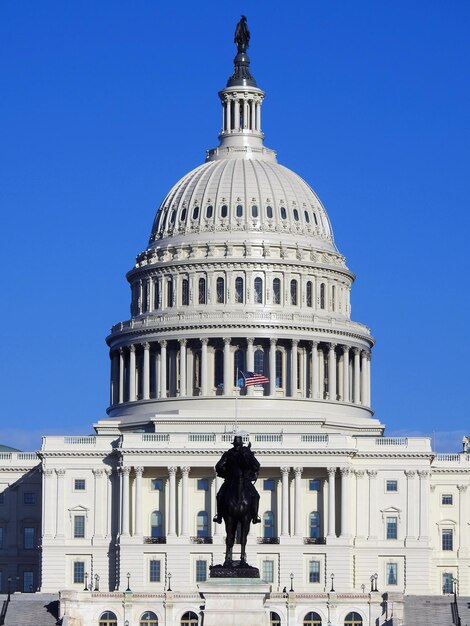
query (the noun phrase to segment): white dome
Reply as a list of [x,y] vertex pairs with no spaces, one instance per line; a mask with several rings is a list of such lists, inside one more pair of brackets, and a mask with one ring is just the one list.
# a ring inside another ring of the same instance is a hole
[[303,236],[317,240],[316,248],[334,250],[332,230],[325,209],[311,187],[298,175],[284,166],[267,159],[244,158],[226,158],[208,161],[187,174],[174,185],[160,206],[153,225],[150,244],[164,238],[195,233],[221,231],[257,231],[261,233],[290,233],[296,236]]

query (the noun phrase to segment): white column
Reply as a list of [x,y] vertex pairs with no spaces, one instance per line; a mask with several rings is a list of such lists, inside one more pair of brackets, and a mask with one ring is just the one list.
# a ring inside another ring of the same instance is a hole
[[328,366],[328,383],[329,401],[336,401],[337,388],[336,373],[336,354],[335,352],[336,344],[332,343],[329,345]]
[[143,355],[143,399],[147,401],[150,397],[150,344],[146,341],[143,345],[144,352]]
[[270,339],[269,360],[269,367],[270,387],[270,391],[269,396],[274,397],[276,393],[276,346],[277,340],[273,338]]
[[49,538],[54,535],[53,520],[52,516],[54,512],[53,508],[50,503],[54,501],[55,495],[55,474],[54,470],[43,468],[42,471],[43,476],[42,483],[42,533],[44,538]]
[[294,339],[293,338],[291,348],[291,386],[290,384],[291,392],[291,397],[297,397],[298,362],[298,340]]
[[302,494],[301,490],[302,484],[301,479],[303,468],[301,467],[294,467],[295,478],[294,501],[294,530],[295,536],[302,536],[302,510],[301,512]]
[[459,556],[463,556],[463,553],[468,551],[468,534],[467,511],[467,485],[463,484],[459,484],[457,487],[459,491]]
[[224,359],[223,357],[224,365],[224,387],[223,391],[224,395],[230,395],[231,390],[233,386],[233,368],[231,367],[230,352],[230,343],[231,339],[227,337],[223,338],[224,344]]
[[256,112],[255,101],[252,99],[250,102],[251,121],[250,125],[252,130],[255,130],[256,124]]
[[129,349],[129,401],[131,402],[136,400],[136,363],[135,346],[130,344]]
[[335,507],[335,487],[336,471],[336,467],[327,467],[328,477],[328,537],[336,537],[336,530]]
[[351,469],[348,467],[341,467],[340,470],[342,480],[341,481],[341,537],[350,538],[351,536],[351,518],[352,514],[351,507],[351,483],[350,485]]
[[342,373],[343,375],[342,402],[350,402],[349,393],[349,346],[343,344],[343,369]]
[[104,469],[92,469],[94,477],[94,538],[104,538],[103,509],[103,483]]
[[243,102],[243,108],[244,112],[243,117],[243,126],[245,130],[248,126],[248,103],[246,99],[244,99]]
[[259,132],[261,129],[261,124],[260,120],[261,116],[261,102],[257,102],[256,109],[256,120],[257,118],[256,127]]
[[354,358],[354,396],[353,400],[355,404],[360,404],[360,352],[358,348],[353,348]]
[[365,470],[355,470],[356,480],[356,538],[364,541],[368,533],[368,523],[367,517],[364,513],[364,505],[368,500],[368,484],[365,478]]
[[227,131],[231,131],[231,100],[232,99],[228,98],[225,103],[226,107],[226,127]]
[[322,348],[318,352],[319,378],[319,398],[324,400],[325,394],[325,354]]
[[240,104],[238,98],[236,98],[234,102],[234,114],[235,118],[234,123],[234,130],[238,131],[239,129],[240,131]]
[[377,492],[377,470],[366,470],[369,477],[369,540],[377,540],[377,519],[378,515]]
[[119,349],[119,388],[118,395],[119,393],[118,400],[119,404],[122,404],[124,401],[124,351],[121,346]]
[[121,512],[122,516],[121,523],[121,535],[125,536],[129,535],[129,478],[131,467],[125,466],[121,467],[122,483],[122,508]]
[[56,519],[56,538],[64,538],[65,534],[64,529],[65,501],[64,502],[65,492],[65,469],[56,469],[57,479],[57,496]]
[[167,398],[167,340],[161,340],[160,343],[160,398]]
[[113,507],[113,470],[107,466],[104,471],[106,477],[105,482],[105,495],[103,498],[103,502],[106,498],[106,508],[105,525],[105,529],[104,533],[106,538],[111,537],[112,533]]
[[135,500],[134,523],[134,530],[133,534],[137,536],[142,536],[142,508],[143,504],[142,491],[142,483],[143,467],[138,466],[134,468],[135,474]]
[[418,495],[417,490],[417,481],[416,479],[417,475],[415,470],[406,470],[405,474],[407,478],[407,513],[406,517],[407,521],[406,540],[416,540],[417,538],[416,518]]
[[367,352],[366,367],[367,376],[366,389],[366,402],[367,406],[371,406],[371,351]]
[[367,390],[366,392],[367,384],[367,353],[363,350],[361,353],[361,402],[363,405],[367,405]]
[[[254,343],[254,339],[252,337],[248,337],[247,340],[246,366],[248,371],[254,371],[254,351],[253,347]],[[247,395],[253,395],[254,391],[253,385],[247,388]]]
[[201,341],[201,396],[207,396],[207,385],[208,363],[207,354],[208,338],[202,338]]
[[311,395],[312,399],[318,398],[318,342],[312,341],[311,344]]
[[187,381],[186,370],[187,366],[186,351],[187,339],[180,339],[180,393],[180,397],[185,397],[187,394]]
[[182,506],[181,535],[185,537],[189,536],[189,479],[190,467],[185,466],[181,467],[182,477]]
[[[155,398],[160,398],[160,376],[161,370],[160,363],[161,363],[159,350],[156,349],[154,353],[154,378],[155,394]],[[157,344],[153,344],[156,346]]]
[[173,466],[168,467],[169,477],[169,501],[168,524],[168,536],[176,536],[176,474],[177,468]]
[[282,483],[282,502],[281,535],[284,536],[289,536],[289,477],[290,467],[281,467]]
[[417,471],[420,479],[420,507],[419,530],[419,539],[426,542],[429,538],[429,505],[430,483],[430,472],[427,470]]

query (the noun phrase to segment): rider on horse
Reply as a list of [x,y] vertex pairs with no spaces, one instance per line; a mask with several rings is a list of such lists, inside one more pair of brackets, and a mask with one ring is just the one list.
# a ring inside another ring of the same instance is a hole
[[260,523],[262,519],[258,516],[259,500],[259,495],[253,484],[257,479],[260,465],[251,449],[251,443],[247,446],[243,446],[243,440],[241,436],[235,436],[232,444],[234,447],[223,454],[215,468],[218,476],[225,479],[216,496],[217,506],[217,514],[214,516],[213,521],[220,524],[223,519],[223,503],[235,468],[240,468],[243,473],[243,477],[245,484],[251,495],[252,507],[251,516],[253,524]]

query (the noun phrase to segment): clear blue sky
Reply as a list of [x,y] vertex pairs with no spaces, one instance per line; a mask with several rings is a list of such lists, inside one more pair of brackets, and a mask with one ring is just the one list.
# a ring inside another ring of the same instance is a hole
[[0,384],[1,409],[0,442],[27,450],[40,446],[40,434],[89,433],[93,422],[104,416],[108,400],[109,357],[104,339],[111,325],[129,316],[129,289],[124,275],[147,242],[154,214],[166,191],[187,171],[204,161],[205,149],[216,146],[221,114],[217,94],[232,70],[234,27],[241,13],[246,13],[252,34],[250,54],[257,82],[267,92],[263,117],[267,145],[278,150],[279,161],[302,175],[318,193],[331,217],[337,244],[358,278],[353,290],[353,318],[370,326],[377,341],[372,362],[373,404],[388,433],[436,434],[437,449],[459,450],[461,434],[469,427],[470,348],[468,279],[469,261],[469,131],[470,3],[466,1],[308,1],[174,2],[106,0],[1,0],[0,5],[0,183],[2,282]]

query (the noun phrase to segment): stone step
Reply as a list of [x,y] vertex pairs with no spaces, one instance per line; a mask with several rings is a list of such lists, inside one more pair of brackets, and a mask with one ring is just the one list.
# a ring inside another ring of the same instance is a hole
[[13,594],[10,599],[5,621],[5,626],[56,626],[59,615],[59,601],[57,595],[49,594],[34,593],[30,594]]
[[404,626],[429,626],[433,624],[441,626],[453,626],[451,604],[453,599],[449,596],[405,596],[404,607]]

